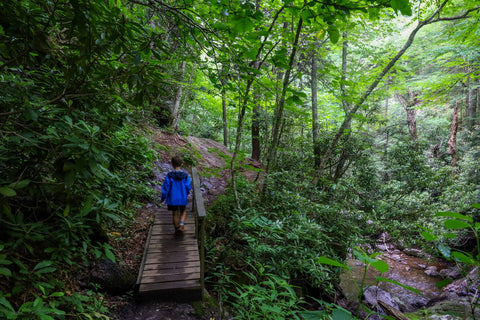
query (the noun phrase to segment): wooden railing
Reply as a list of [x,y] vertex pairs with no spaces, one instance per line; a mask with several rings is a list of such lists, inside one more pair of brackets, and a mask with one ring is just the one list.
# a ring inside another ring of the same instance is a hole
[[205,230],[205,224],[206,212],[200,186],[200,181],[197,169],[194,166],[192,169],[192,177],[193,197],[192,210],[195,216],[195,233],[198,240],[199,247],[200,261],[200,282],[203,298],[204,287],[205,289],[204,276],[204,270],[205,252],[204,248]]

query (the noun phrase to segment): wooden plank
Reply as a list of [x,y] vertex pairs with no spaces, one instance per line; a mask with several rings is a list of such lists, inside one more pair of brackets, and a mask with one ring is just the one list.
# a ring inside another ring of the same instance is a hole
[[166,253],[166,254],[178,252],[183,252],[198,251],[198,247],[196,244],[192,244],[186,243],[185,245],[181,247],[177,246],[178,247],[163,246],[158,244],[154,245],[150,245],[149,249],[149,253]]
[[142,278],[142,284],[162,283],[175,282],[187,280],[199,280],[200,278],[199,273],[192,273],[188,274],[184,273],[185,274],[171,274],[167,276],[163,275],[159,275],[146,277]]
[[185,273],[183,274],[192,273],[199,273],[200,271],[200,267],[198,266],[194,266],[178,268],[167,268],[167,266],[166,265],[164,269],[159,269],[145,270],[142,275],[146,278],[154,276],[162,276],[172,274],[176,274]]
[[[181,234],[177,232],[176,234],[173,226],[165,226],[161,227],[155,226],[153,228],[152,235],[166,235],[179,238]],[[183,234],[184,237],[188,235],[194,236],[195,234],[195,230],[193,226],[186,225]]]
[[174,240],[177,245],[181,243],[187,243],[193,241],[198,241],[195,239],[193,234],[187,234],[182,236],[174,235],[152,235],[151,239],[150,240],[151,243],[156,243],[165,242],[170,243],[169,240]]
[[[164,208],[160,208],[161,211],[155,213],[155,223],[162,224],[172,224],[172,215],[171,211],[167,211],[166,207]],[[189,213],[188,208],[187,211],[185,222],[188,223],[194,223],[195,219],[193,215]]]
[[140,285],[142,276],[144,270],[146,258],[147,256],[148,248],[150,241],[149,241],[151,236],[152,226],[150,226],[148,234],[146,241],[144,250],[141,264],[139,269],[139,273],[137,278],[136,285],[138,287]]
[[200,289],[200,282],[197,280],[183,280],[185,281],[169,282],[165,283],[145,284],[141,283],[140,289],[142,292],[147,293],[153,291],[158,291],[172,289]]
[[198,261],[188,261],[186,262],[173,262],[166,264],[146,264],[144,268],[144,272],[151,270],[157,270],[181,268],[183,267],[186,268],[198,266]]
[[151,264],[153,263],[164,264],[172,262],[177,262],[196,261],[200,261],[200,257],[197,253],[196,255],[180,256],[176,256],[166,257],[163,255],[157,255],[147,256],[147,259],[145,260],[145,264]]

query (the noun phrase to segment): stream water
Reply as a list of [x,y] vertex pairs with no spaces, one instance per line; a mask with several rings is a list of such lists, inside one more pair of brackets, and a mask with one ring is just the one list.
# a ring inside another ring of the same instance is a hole
[[[447,268],[447,264],[433,260],[426,260],[421,258],[410,256],[398,250],[389,251],[379,257],[389,265],[389,269],[386,273],[381,274],[374,268],[370,266],[365,273],[365,265],[360,261],[353,259],[349,260],[348,265],[352,269],[341,276],[341,285],[343,292],[348,299],[354,301],[357,299],[359,287],[365,274],[365,278],[364,287],[374,285],[388,292],[394,296],[409,296],[409,300],[416,299],[433,299],[438,297],[442,293],[435,284],[443,279],[438,275],[441,270]],[[376,277],[379,276],[396,281],[402,284],[416,289],[422,293],[423,297],[412,291],[392,283],[384,282],[377,284]]]

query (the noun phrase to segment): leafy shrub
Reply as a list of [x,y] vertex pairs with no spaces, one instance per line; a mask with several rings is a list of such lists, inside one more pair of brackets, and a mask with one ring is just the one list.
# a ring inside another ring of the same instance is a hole
[[[209,212],[210,237],[207,244],[211,273],[210,278],[212,283],[219,283],[216,289],[220,291],[219,295],[239,312],[242,303],[250,298],[259,302],[252,313],[259,313],[269,305],[273,309],[272,301],[280,291],[288,297],[288,301],[282,301],[279,305],[285,304],[286,309],[282,309],[281,316],[297,310],[302,296],[319,292],[325,297],[333,294],[335,284],[338,280],[337,270],[318,262],[318,257],[323,254],[343,261],[353,235],[353,229],[348,227],[348,216],[333,210],[325,210],[325,207],[311,202],[297,191],[298,185],[290,181],[287,173],[279,173],[270,178],[277,183],[271,183],[264,194],[256,193],[256,186],[242,180],[238,181],[239,195],[243,209],[239,210],[233,207],[233,196],[229,193],[219,199]],[[281,288],[284,281],[290,285],[295,285],[291,289]],[[251,280],[256,279],[262,283],[255,285]]]

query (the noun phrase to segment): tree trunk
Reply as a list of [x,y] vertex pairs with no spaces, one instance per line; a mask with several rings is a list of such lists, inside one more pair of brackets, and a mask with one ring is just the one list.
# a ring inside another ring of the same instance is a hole
[[408,94],[404,95],[396,94],[397,98],[404,107],[406,114],[406,119],[409,132],[410,136],[410,139],[414,145],[415,150],[419,149],[418,148],[418,140],[416,120],[416,111],[415,106],[421,102],[417,98],[418,94],[409,89]]
[[[348,54],[348,33],[344,32],[342,35],[343,39],[342,52],[342,63],[341,82],[340,86],[342,106],[345,114],[348,114],[351,108],[350,104],[347,99],[347,90],[345,85],[347,77],[348,64],[347,60]],[[345,151],[341,150],[336,166],[334,169],[334,174],[330,176],[331,181],[335,183],[343,176],[347,170],[349,165],[347,161],[347,155]],[[345,134],[342,138],[343,140],[347,140],[351,134],[351,122],[349,122],[345,130]]]
[[467,127],[469,130],[473,130],[478,121],[477,122],[478,102],[478,87],[475,81],[472,82],[470,78],[466,82],[467,90],[466,98],[467,118]]
[[223,87],[222,90],[222,114],[223,134],[223,143],[225,147],[228,147],[228,136],[227,119],[226,100],[225,91]]
[[281,132],[281,128],[283,121],[283,113],[284,109],[287,90],[289,84],[290,76],[295,61],[296,51],[297,53],[299,39],[303,24],[302,16],[300,17],[298,23],[292,50],[290,55],[288,67],[286,71],[283,79],[283,83],[281,95],[279,100],[278,105],[275,111],[274,120],[274,124],[272,134],[272,139],[268,154],[267,167],[266,171],[269,172],[272,166],[275,161],[277,153],[277,148],[279,144]]
[[[252,147],[251,156],[253,160],[260,161],[261,154],[260,137],[260,108],[261,110],[259,89],[257,88],[254,94],[254,100],[252,114],[252,124],[251,128],[252,142]],[[260,67],[260,62],[257,58],[254,63],[254,68],[258,70]],[[255,7],[257,11],[260,10],[260,0],[255,0]]]
[[457,101],[453,111],[453,116],[450,134],[449,141],[448,139],[449,152],[448,152],[451,156],[452,157],[451,161],[451,165],[452,167],[456,167],[458,159],[459,159],[456,146],[456,137],[458,130],[458,116],[459,106]]
[[[171,109],[171,117],[172,129],[177,130],[178,123],[179,117],[179,111],[180,103],[182,99],[183,91],[183,86],[184,85],[180,84],[176,94],[174,103]],[[180,80],[180,82],[183,82],[186,65],[186,61],[183,61],[181,65]]]
[[475,95],[474,93],[475,98],[474,107],[474,125],[478,125],[480,123],[478,119],[479,118],[480,108],[480,86],[478,83],[480,82],[478,79],[477,81],[477,85],[475,89]]
[[[251,128],[252,142],[252,151],[251,156],[253,160],[260,161],[261,154],[260,137],[260,112],[261,108],[260,101],[260,95],[257,88],[254,95],[254,104],[252,112],[252,124]],[[257,59],[254,64],[255,69],[259,69],[260,62]]]
[[316,52],[318,44],[318,40],[315,40],[315,46],[313,55],[312,60],[311,88],[312,104],[312,131],[313,143],[314,163],[316,168],[320,163],[320,150],[318,114],[318,99],[317,95],[318,91],[317,69],[317,57]]
[[[251,73],[247,81],[244,94],[241,100],[239,113],[238,117],[237,130],[234,150],[232,156],[230,165],[231,171],[232,188],[236,207],[240,210],[240,204],[238,196],[236,181],[236,169],[235,164],[240,148],[243,126],[245,114],[248,103],[251,87],[256,77]],[[260,54],[261,54],[268,37],[265,37],[259,49],[258,49],[255,61],[259,61]],[[270,31],[276,22],[280,14],[283,10],[282,7],[275,15],[270,27]],[[261,62],[258,66],[259,70],[261,67]]]

